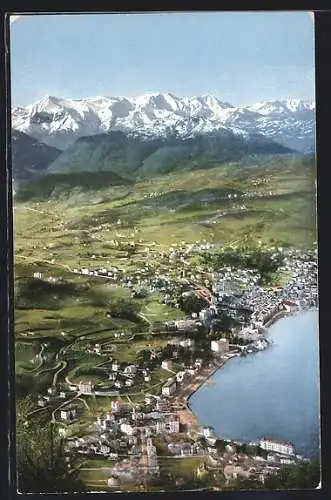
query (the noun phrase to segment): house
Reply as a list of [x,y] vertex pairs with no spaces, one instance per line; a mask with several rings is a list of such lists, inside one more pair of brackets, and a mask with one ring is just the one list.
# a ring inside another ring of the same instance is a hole
[[130,436],[132,436],[135,432],[135,427],[130,424],[126,422],[122,422],[124,423],[121,423],[120,428],[121,432],[122,432]]
[[168,400],[163,398],[161,398],[157,400],[156,407],[157,410],[163,412],[169,411],[170,407],[170,404]]
[[[112,371],[116,371],[115,372],[119,371],[120,367],[119,363],[115,362],[113,363],[112,364]],[[115,335],[116,337],[116,334]]]
[[101,348],[100,344],[95,344],[93,351],[97,354],[101,354]]
[[115,385],[116,387],[121,388],[123,387],[123,382],[119,381],[121,380],[116,380]]
[[177,382],[182,383],[186,376],[186,372],[184,371],[180,371],[176,373],[176,378]]
[[144,377],[144,381],[148,383],[151,381],[151,376],[149,375],[145,375]]
[[277,440],[264,437],[260,441],[260,447],[265,450],[269,452],[275,452],[284,455],[295,455],[295,449],[293,444],[287,441]]
[[234,465],[226,465],[223,471],[226,480],[228,481],[231,479],[237,479],[238,477],[249,478],[250,474],[250,473],[242,468],[242,467]]
[[180,425],[179,420],[175,417],[174,416],[168,419],[160,420],[159,419],[156,423],[156,433],[159,434],[163,434],[167,433],[171,434],[175,433],[179,433]]
[[126,375],[133,376],[136,374],[137,370],[137,366],[135,365],[130,365],[126,367],[125,366],[124,372]]
[[215,315],[215,311],[214,310],[209,308],[210,309],[202,309],[199,314],[199,319],[203,322],[207,322]]
[[283,301],[283,307],[285,311],[289,312],[293,312],[297,310],[298,310],[298,302],[294,301],[285,300],[287,301]]
[[199,358],[198,360],[197,358],[194,364],[195,367],[199,369],[201,368],[203,363],[202,359]]
[[93,389],[92,382],[89,380],[83,380],[79,382],[78,387],[79,391],[83,394],[91,394]]
[[66,421],[75,419],[77,415],[77,411],[76,407],[69,407],[61,409],[61,411],[60,416],[62,420],[66,420]]
[[[133,385],[133,381],[129,379],[125,381],[125,385],[129,387],[131,387]],[[116,383],[115,384],[116,386]]]
[[172,366],[172,361],[170,360],[163,360],[161,364],[162,369],[167,370],[171,370]]
[[33,274],[33,278],[40,279],[42,279],[42,273],[40,272],[34,272]]
[[111,488],[120,486],[121,483],[120,482],[119,478],[114,476],[111,476],[108,480],[107,484],[109,485],[107,486]]
[[197,322],[194,320],[176,320],[178,321],[174,321],[173,323],[176,329],[180,331],[193,331],[197,329]]
[[162,390],[162,395],[167,396],[169,396],[173,394],[176,390],[176,382],[174,379],[170,379],[163,385]]
[[188,338],[186,339],[184,339],[179,342],[179,345],[185,348],[189,348],[193,347],[195,342],[194,339]]
[[213,437],[214,435],[214,431],[211,426],[206,426],[202,428],[202,433],[205,438]]
[[110,452],[110,446],[106,443],[101,443],[100,448],[100,453],[104,454],[105,455],[109,454]]
[[116,413],[121,411],[125,408],[125,404],[120,400],[114,400],[116,401],[112,401],[111,405],[112,407],[112,411]]

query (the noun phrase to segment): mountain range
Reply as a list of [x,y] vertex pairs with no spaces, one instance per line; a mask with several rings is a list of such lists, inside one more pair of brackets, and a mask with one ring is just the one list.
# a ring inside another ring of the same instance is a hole
[[284,101],[265,101],[246,107],[236,107],[213,96],[187,97],[178,98],[173,94],[147,94],[136,99],[103,97],[77,100],[61,99],[47,96],[34,105],[12,109],[12,162],[15,190],[24,183],[36,186],[36,178],[45,175],[53,179],[37,181],[48,188],[58,182],[65,183],[68,189],[83,182],[78,178],[84,171],[83,184],[88,183],[88,172],[101,177],[94,180],[98,185],[106,180],[117,184],[176,171],[209,168],[222,163],[242,160],[246,158],[293,154],[305,155],[314,152],[315,105],[311,102],[295,99]]
[[50,146],[64,150],[73,144],[80,137],[96,135],[119,130],[131,135],[147,138],[164,138],[173,137],[186,139],[205,134],[229,131],[246,138],[251,134],[261,134],[293,150],[303,153],[311,153],[314,149],[315,103],[311,101],[292,99],[281,101],[263,101],[248,106],[236,107],[211,95],[191,97],[179,97],[169,93],[150,93],[134,99],[125,97],[99,97],[74,100],[48,96],[29,106],[12,108],[12,127]]

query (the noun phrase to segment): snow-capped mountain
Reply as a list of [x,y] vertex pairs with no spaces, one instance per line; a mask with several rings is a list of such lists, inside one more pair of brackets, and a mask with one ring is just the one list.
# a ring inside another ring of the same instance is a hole
[[179,97],[169,93],[150,93],[134,99],[125,97],[99,97],[76,100],[47,96],[31,106],[14,108],[12,112],[12,122],[13,128],[49,145],[64,150],[75,142],[78,138],[118,130],[135,135],[152,138],[174,136],[184,138],[189,138],[199,134],[228,130],[244,137],[257,133],[265,135],[289,148],[304,152],[312,151],[314,147],[315,107],[313,102],[294,99],[283,101],[264,101],[245,107],[236,107],[211,95],[192,97]]

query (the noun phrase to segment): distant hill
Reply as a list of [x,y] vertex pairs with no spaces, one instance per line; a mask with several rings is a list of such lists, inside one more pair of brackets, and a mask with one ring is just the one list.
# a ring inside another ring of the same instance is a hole
[[41,173],[61,155],[62,151],[54,147],[49,146],[40,142],[26,134],[13,129],[12,134],[12,168],[13,178],[17,181],[28,179],[33,175]]
[[211,167],[218,163],[231,161],[254,155],[276,155],[291,154],[291,150],[259,134],[248,134],[244,137],[229,130],[215,132],[184,139],[173,135],[167,138],[148,139],[140,137],[128,135],[120,131],[80,138],[57,158],[47,170],[47,174],[70,174],[82,172],[112,172],[130,179],[155,176],[178,170],[191,170]]
[[40,200],[46,200],[63,198],[67,198],[75,194],[83,192],[84,193],[96,190],[101,190],[107,187],[129,185],[129,181],[112,172],[96,172],[92,174],[89,172],[77,172],[79,173],[61,174],[55,174],[41,175],[37,177],[21,183],[19,187],[16,191],[15,201]]

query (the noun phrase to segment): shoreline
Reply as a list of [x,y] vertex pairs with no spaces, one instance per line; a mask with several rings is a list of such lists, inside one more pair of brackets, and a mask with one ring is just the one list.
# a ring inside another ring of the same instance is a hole
[[179,417],[181,422],[187,425],[189,421],[190,426],[199,426],[199,417],[193,413],[189,405],[189,401],[192,396],[221,368],[229,361],[233,358],[233,357],[222,360],[220,364],[215,364],[215,362],[212,362],[212,366],[208,365],[202,372],[198,373],[193,380],[189,383],[187,388],[182,390],[185,391],[177,397],[175,401],[180,403],[184,408],[176,412]]
[[[181,422],[187,425],[186,421],[190,422],[192,426],[199,426],[199,417],[194,413],[190,407],[189,402],[191,398],[211,377],[229,361],[237,356],[232,356],[232,357],[225,359],[217,366],[214,362],[212,367],[208,367],[208,369],[205,369],[206,373],[202,380],[193,380],[189,386],[194,385],[189,392],[178,396],[180,403],[186,408],[184,409],[176,412],[179,416]],[[299,312],[307,312],[311,310],[315,310],[315,308],[311,308],[307,309],[300,309],[296,311],[277,311],[262,327],[263,329],[267,329],[279,320],[290,316]],[[201,376],[204,376],[201,373],[196,375],[196,379]]]

